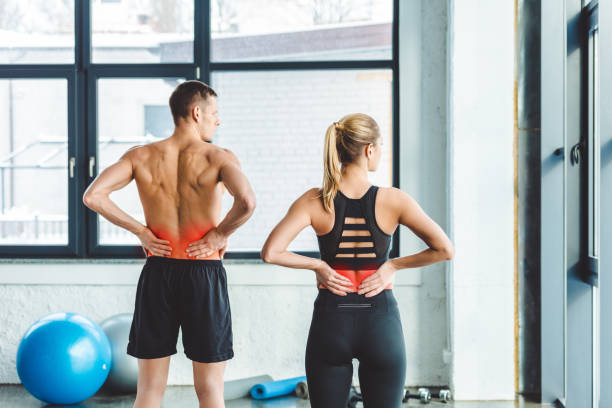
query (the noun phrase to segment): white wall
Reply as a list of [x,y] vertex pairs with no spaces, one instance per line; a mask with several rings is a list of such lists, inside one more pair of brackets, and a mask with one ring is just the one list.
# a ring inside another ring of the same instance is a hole
[[[416,199],[422,207],[443,229],[447,230],[447,179],[446,147],[447,135],[447,66],[446,62],[447,46],[447,2],[443,0],[400,2],[400,187]],[[450,347],[447,317],[446,270],[449,263],[442,263],[425,268],[422,277],[422,286],[414,293],[418,298],[418,320],[407,322],[416,329],[406,337],[407,344],[412,342],[420,351],[416,359],[408,361],[408,378],[416,377],[417,381],[407,384],[434,385],[450,385],[448,360],[444,351]],[[424,243],[406,229],[401,229],[401,254],[410,254],[424,249]],[[407,321],[403,323],[405,335]]]
[[[61,311],[80,313],[98,322],[115,314],[133,311],[135,288],[143,261],[96,261],[88,263],[50,260],[45,262],[0,263],[0,325],[2,332],[0,339],[0,383],[19,383],[15,365],[17,348],[22,335],[35,320],[49,313]],[[226,261],[233,321],[235,356],[228,365],[226,379],[232,379],[267,373],[276,378],[304,375],[304,351],[316,290],[313,272],[289,269],[262,264]],[[397,277],[395,292],[400,305],[406,338],[408,359],[416,360],[420,352],[419,345],[413,341],[416,329],[411,322],[419,321],[420,270],[407,270]],[[190,384],[192,380],[191,364],[184,356],[179,338],[178,353],[171,364],[169,384]],[[420,383],[420,377],[410,365],[410,381]]]
[[514,212],[513,110],[514,50],[514,1],[452,0],[450,8],[451,24],[449,31],[450,63],[450,138],[451,192],[450,209],[456,254],[453,264],[450,285],[452,292],[452,333],[453,363],[451,376],[455,399],[514,399]]

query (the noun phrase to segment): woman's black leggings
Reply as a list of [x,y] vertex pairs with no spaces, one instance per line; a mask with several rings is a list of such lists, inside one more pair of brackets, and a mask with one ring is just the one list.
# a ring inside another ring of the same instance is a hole
[[306,350],[306,372],[311,404],[312,408],[346,408],[347,406],[353,371],[352,358],[359,359],[359,380],[365,408],[399,408],[402,403],[406,366],[404,339],[397,302],[391,290],[384,290],[379,294],[370,298],[350,292],[347,296],[338,296],[325,289],[320,289],[319,294],[315,301],[313,315]]

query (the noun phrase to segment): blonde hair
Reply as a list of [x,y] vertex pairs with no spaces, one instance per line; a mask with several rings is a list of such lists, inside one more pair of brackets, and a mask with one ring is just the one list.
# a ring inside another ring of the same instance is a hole
[[326,211],[331,211],[333,201],[337,193],[341,176],[341,171],[340,164],[345,165],[353,162],[357,160],[361,154],[364,146],[371,144],[375,144],[380,136],[380,131],[378,125],[374,119],[366,114],[357,113],[344,116],[340,121],[332,123],[327,129],[325,138],[324,155],[324,170],[323,185],[321,195],[323,205]]

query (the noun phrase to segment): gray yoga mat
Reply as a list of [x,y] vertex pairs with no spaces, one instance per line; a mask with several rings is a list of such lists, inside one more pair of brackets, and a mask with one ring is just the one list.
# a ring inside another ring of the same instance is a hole
[[249,392],[252,386],[261,383],[273,381],[272,377],[268,375],[263,375],[259,376],[251,377],[236,380],[228,381],[224,383],[224,400],[229,400],[236,399],[249,396],[251,394]]

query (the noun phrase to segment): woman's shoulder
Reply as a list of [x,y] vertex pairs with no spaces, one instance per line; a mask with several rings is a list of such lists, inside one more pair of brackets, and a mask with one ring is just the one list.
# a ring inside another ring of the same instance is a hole
[[304,196],[312,198],[315,197],[319,197],[322,191],[323,190],[319,187],[313,187],[306,190],[306,192],[302,195]]
[[377,198],[382,199],[387,199],[391,200],[399,198],[401,195],[406,194],[401,190],[395,187],[377,186]]
[[320,196],[321,188],[312,188],[307,190],[294,201],[293,206],[302,206],[309,205],[314,202],[318,199],[320,200],[321,194]]
[[321,201],[321,196],[322,192],[321,188],[318,187],[314,187],[307,190],[299,197],[297,201],[302,203],[306,205],[313,205]]
[[378,191],[376,201],[387,205],[391,207],[403,206],[407,204],[411,204],[416,202],[413,197],[409,194],[398,188],[394,187],[378,187]]
[[305,191],[300,197],[296,199],[292,206],[295,210],[296,209],[303,211],[307,211],[311,216],[318,213],[318,210],[322,210],[323,208],[321,196],[321,188],[315,187],[316,188],[311,188]]

